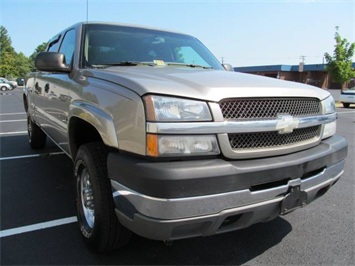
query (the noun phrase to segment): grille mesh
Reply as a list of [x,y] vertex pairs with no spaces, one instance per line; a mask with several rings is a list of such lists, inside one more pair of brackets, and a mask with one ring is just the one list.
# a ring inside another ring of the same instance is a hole
[[288,114],[297,117],[302,117],[306,116],[317,115],[321,113],[321,107],[319,99],[309,98],[283,98],[281,99],[228,99],[224,100],[219,103],[224,119],[246,119],[250,120],[257,119],[272,119],[276,117],[281,114]]
[[[278,115],[286,114],[295,117],[307,117],[321,114],[321,103],[318,99],[312,98],[268,98],[254,99],[251,98],[247,99],[227,99],[223,100],[219,103],[224,119],[243,120],[260,120],[277,119]],[[278,131],[247,133],[240,133],[228,134],[230,145],[233,150],[242,150],[252,152],[261,149],[272,150],[282,146],[300,145],[318,140],[320,135],[321,126],[312,126],[314,127],[296,129],[290,133],[280,135]]]
[[247,149],[270,148],[275,148],[279,146],[288,145],[305,141],[313,139],[319,135],[320,127],[315,125],[314,127],[295,129],[292,133],[284,134],[278,134],[278,132],[266,132],[246,133],[230,134],[228,135],[230,144],[232,149]]

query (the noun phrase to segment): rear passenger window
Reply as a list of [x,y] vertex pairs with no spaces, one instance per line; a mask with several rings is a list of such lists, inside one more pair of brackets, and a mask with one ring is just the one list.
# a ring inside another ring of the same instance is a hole
[[66,64],[70,65],[72,64],[75,46],[75,30],[73,29],[71,30],[69,30],[65,35],[60,48],[59,51],[61,53],[65,55]]
[[58,36],[53,40],[54,39],[50,40],[48,49],[46,50],[49,52],[57,52],[58,50],[59,45],[60,35]]

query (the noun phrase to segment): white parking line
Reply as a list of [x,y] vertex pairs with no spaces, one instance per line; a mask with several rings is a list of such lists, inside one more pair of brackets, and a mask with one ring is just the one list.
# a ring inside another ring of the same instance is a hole
[[6,120],[0,121],[0,123],[15,122],[19,122],[22,121],[20,122],[27,121],[26,119],[20,119],[18,120]]
[[63,152],[55,152],[51,153],[48,153],[34,154],[18,156],[6,157],[0,158],[0,161],[8,160],[19,159],[27,158],[38,157],[49,157],[55,155],[59,155],[66,154]]
[[2,135],[15,135],[22,134],[26,134],[29,132],[25,131],[19,131],[15,132],[4,132],[0,133],[0,137]]
[[0,238],[6,237],[33,231],[40,230],[48,228],[55,227],[63,225],[72,223],[77,222],[77,216],[72,216],[74,217],[70,217],[51,221],[47,222],[30,225],[6,230],[0,231]]
[[355,113],[355,109],[354,111],[348,111],[336,112],[339,114],[354,113]]
[[17,113],[5,113],[1,114],[0,112],[0,116],[1,116],[4,115],[2,116],[9,115],[14,115],[23,114],[27,114],[24,112],[19,112]]

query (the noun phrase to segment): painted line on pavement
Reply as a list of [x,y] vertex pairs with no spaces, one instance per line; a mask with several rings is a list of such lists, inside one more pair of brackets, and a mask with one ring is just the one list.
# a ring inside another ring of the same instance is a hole
[[52,153],[48,153],[34,154],[18,156],[6,157],[0,158],[0,161],[9,160],[20,159],[36,157],[49,157],[55,155],[59,155],[66,154],[63,152],[54,152]]
[[351,113],[355,113],[355,109],[354,111],[350,111],[336,112],[339,114],[344,114]]
[[19,122],[22,121],[20,122],[27,121],[27,119],[20,119],[18,120],[6,120],[0,121],[0,123],[15,122]]
[[24,134],[28,134],[28,131],[18,131],[16,132],[4,132],[0,133],[0,136],[5,135],[15,135]]
[[26,114],[26,112],[20,112],[16,113],[3,113],[1,114],[0,112],[0,116],[2,115],[6,116],[4,115],[15,115],[22,114]]
[[77,218],[78,217],[74,216],[70,217],[46,222],[26,226],[0,231],[0,238],[11,236],[24,233],[31,232],[48,228],[56,227],[59,226],[72,223],[77,222]]

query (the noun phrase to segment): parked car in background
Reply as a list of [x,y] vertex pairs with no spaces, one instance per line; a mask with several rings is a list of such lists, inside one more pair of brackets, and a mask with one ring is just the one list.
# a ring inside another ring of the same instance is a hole
[[12,90],[13,88],[7,83],[2,79],[0,79],[0,89],[1,91]]
[[350,107],[350,104],[355,104],[355,85],[354,87],[344,90],[341,91],[341,95],[340,96],[339,101],[342,102],[343,106],[346,108]]
[[15,89],[18,85],[16,81],[10,81],[3,77],[0,77],[0,81],[1,80],[10,85],[11,87],[11,89]]
[[25,84],[25,79],[21,77],[22,78],[17,78],[16,81],[18,86],[24,86]]

